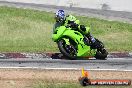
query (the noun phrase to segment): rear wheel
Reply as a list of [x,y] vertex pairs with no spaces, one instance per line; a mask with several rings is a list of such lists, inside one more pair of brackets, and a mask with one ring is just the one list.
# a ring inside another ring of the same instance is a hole
[[97,43],[98,41],[100,45],[99,46],[97,49],[97,51],[95,57],[96,59],[105,60],[106,60],[108,53],[106,49],[104,48],[104,44],[100,41],[97,39],[96,38]]
[[77,58],[77,54],[76,56],[77,53],[77,49],[76,49],[73,41],[71,40],[70,39],[70,44],[68,46],[65,41],[65,39],[64,41],[63,39],[58,42],[58,47],[60,51],[64,56],[68,57],[68,59],[72,59],[73,60]]
[[106,60],[108,53],[106,50],[106,49],[103,48],[102,50],[97,50],[95,57],[96,59],[105,60]]

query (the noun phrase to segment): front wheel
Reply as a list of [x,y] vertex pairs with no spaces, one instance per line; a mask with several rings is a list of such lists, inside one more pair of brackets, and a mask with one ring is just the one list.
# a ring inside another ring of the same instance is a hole
[[70,42],[70,44],[68,46],[65,41],[66,40],[60,39],[62,40],[58,41],[58,47],[60,51],[64,56],[68,57],[68,58],[73,60],[77,58],[76,52],[77,54],[76,50],[77,51],[74,45],[72,43],[74,42]]

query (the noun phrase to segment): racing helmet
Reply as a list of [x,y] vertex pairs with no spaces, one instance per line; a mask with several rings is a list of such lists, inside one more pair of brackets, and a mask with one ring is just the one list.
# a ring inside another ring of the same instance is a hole
[[65,14],[64,10],[58,10],[55,15],[55,18],[56,22],[63,22],[65,19]]

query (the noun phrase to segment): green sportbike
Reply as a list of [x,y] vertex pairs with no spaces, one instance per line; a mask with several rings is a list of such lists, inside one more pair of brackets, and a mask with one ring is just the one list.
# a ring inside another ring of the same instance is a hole
[[94,57],[97,59],[105,60],[108,54],[107,50],[104,48],[104,44],[102,42],[95,38],[98,43],[99,41],[100,46],[99,44],[100,48],[94,49],[91,47],[91,42],[89,38],[84,35],[80,32],[69,27],[69,28],[65,26],[59,26],[61,27],[57,27],[54,32],[52,36],[53,41],[57,43],[58,45],[58,47],[60,51],[62,54],[70,59],[74,60],[79,58]]

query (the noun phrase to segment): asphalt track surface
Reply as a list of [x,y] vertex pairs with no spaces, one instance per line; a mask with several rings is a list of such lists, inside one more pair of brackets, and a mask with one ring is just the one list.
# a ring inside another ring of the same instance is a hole
[[132,71],[132,58],[107,58],[107,60],[94,60],[96,59],[90,60],[66,60],[47,58],[31,59],[23,58],[19,59],[13,58],[15,59],[0,59],[0,67],[3,68],[34,68],[51,69],[75,69],[73,70],[81,69],[83,66],[85,69],[92,70],[107,70],[128,71]]
[[[2,59],[1,57],[0,62],[0,67],[3,68],[35,68],[52,69],[81,69],[83,66],[85,69],[96,70],[107,70],[124,71],[132,71],[132,58],[109,58],[106,60],[65,60],[50,58],[43,58],[31,59],[23,58],[15,59],[17,58],[11,59]],[[114,11],[105,11],[101,10],[89,9],[76,8],[72,7],[72,8],[60,6],[56,6],[48,5],[37,4],[29,3],[30,4],[24,3],[18,3],[14,2],[0,1],[0,5],[5,6],[5,5],[7,6],[16,7],[20,8],[20,7],[24,8],[28,8],[40,10],[53,11],[53,12],[57,10],[58,9],[63,9],[69,12],[76,13],[80,15],[84,15],[92,17],[97,17],[112,20],[124,21],[132,23],[132,13],[128,12]]]

